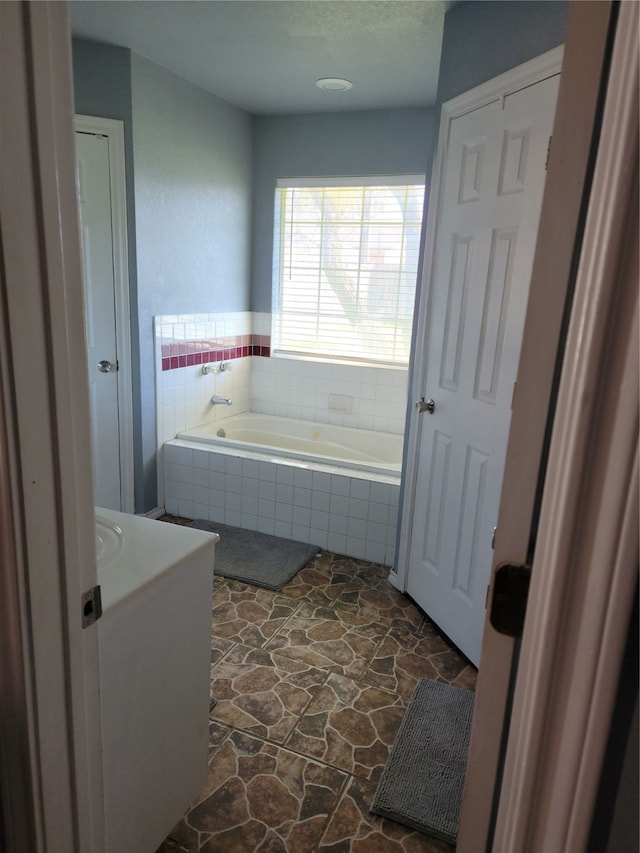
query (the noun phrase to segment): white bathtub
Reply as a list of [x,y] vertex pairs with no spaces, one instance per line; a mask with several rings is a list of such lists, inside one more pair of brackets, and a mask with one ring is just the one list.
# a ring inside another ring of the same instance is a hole
[[[345,555],[392,565],[394,560],[399,496],[402,436],[247,413],[183,432],[163,444],[160,467],[165,511],[190,518],[200,518],[308,543]],[[220,428],[225,430],[225,437],[215,435]]]
[[279,457],[319,462],[335,466],[390,475],[399,475],[401,469],[403,442],[403,435],[364,430],[254,413],[244,413],[178,433],[178,439],[249,451],[266,452]]

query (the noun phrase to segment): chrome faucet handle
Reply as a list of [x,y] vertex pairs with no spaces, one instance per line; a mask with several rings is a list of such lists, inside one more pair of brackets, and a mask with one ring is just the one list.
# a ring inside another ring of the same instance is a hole
[[202,374],[207,375],[211,373],[217,373],[218,369],[215,364],[211,364],[207,363],[202,366],[201,370]]
[[232,367],[232,365],[230,361],[224,361],[220,363],[219,368],[220,372],[222,372],[231,371]]

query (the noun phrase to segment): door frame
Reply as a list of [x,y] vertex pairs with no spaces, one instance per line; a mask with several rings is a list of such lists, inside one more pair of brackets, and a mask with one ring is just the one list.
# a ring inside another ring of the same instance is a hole
[[[410,401],[418,400],[424,393],[427,371],[426,357],[431,315],[431,295],[430,280],[433,274],[438,230],[443,202],[442,191],[451,123],[454,119],[558,73],[561,69],[564,49],[559,46],[498,76],[442,104],[438,143],[434,161],[423,257],[428,260],[423,269],[419,299],[416,308],[417,317],[415,338],[411,359],[413,367],[410,385]],[[416,494],[418,465],[423,419],[411,406],[406,451],[397,566],[390,574],[390,582],[401,591],[407,590],[410,563],[411,541],[413,533],[413,514]]]
[[580,256],[553,431],[519,665],[496,831],[495,850],[522,853],[529,850],[586,850],[616,697],[621,664],[638,582],[639,446],[639,248],[638,179],[639,76],[638,3],[621,3],[620,7],[599,143]]
[[[532,525],[544,483],[548,437],[553,416],[558,357],[570,306],[571,283],[575,277],[575,261],[580,250],[585,201],[591,191],[592,165],[601,123],[602,80],[606,72],[613,3],[608,0],[570,3],[566,34],[564,59],[533,269],[501,497],[488,606],[492,601],[495,570],[500,563],[528,563],[532,558],[535,535]],[[527,679],[527,673],[518,671],[519,643],[495,630],[487,618],[485,625],[466,775],[461,808],[457,853],[472,853],[491,849],[501,782],[502,763],[508,737],[515,675]]]
[[124,126],[121,120],[76,114],[74,121],[75,131],[104,136],[108,138],[113,258],[114,284],[114,299],[118,369],[117,374],[119,436],[120,454],[120,496],[122,512],[134,513],[134,470],[132,380],[131,371],[130,296],[129,286],[125,159],[124,144]]
[[100,683],[97,625],[82,629],[82,594],[96,583],[96,557],[83,296],[75,174],[70,28],[66,3],[0,3],[0,140],[4,167],[0,176],[1,279],[0,304],[0,416],[0,521],[3,555],[0,603],[0,680],[3,686],[0,719],[0,788],[2,817],[0,848],[36,851],[104,852],[104,828]]

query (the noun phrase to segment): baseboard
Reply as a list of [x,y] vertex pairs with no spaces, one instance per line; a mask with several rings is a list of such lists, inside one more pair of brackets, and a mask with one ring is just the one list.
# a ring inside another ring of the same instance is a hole
[[159,506],[152,509],[148,511],[143,513],[139,513],[138,515],[146,517],[152,519],[157,519],[165,514],[165,509],[163,506]]
[[388,578],[389,583],[400,592],[404,592],[404,591],[400,582],[398,574],[393,568],[389,573]]

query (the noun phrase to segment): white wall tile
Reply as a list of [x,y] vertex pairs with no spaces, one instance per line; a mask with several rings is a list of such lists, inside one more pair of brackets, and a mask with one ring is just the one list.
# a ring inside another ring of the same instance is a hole
[[266,518],[275,519],[275,501],[262,499],[260,498],[258,501],[258,516],[261,518]]
[[242,494],[253,497],[258,497],[259,491],[260,481],[255,479],[243,477],[242,480]]
[[178,498],[179,488],[180,484],[176,480],[172,480],[165,478],[164,485],[165,503],[167,498]]
[[367,540],[373,542],[385,545],[387,540],[387,525],[378,523],[368,522],[367,525]]
[[193,490],[193,499],[195,503],[202,504],[208,504],[209,490],[208,486],[194,485]]
[[360,539],[348,536],[347,538],[346,551],[349,555],[361,559],[365,559],[366,547],[365,541]]
[[330,513],[329,518],[329,532],[344,534],[347,534],[348,519],[345,515]]
[[233,474],[225,474],[225,490],[229,493],[240,494],[242,490],[241,485],[242,479],[240,476]]
[[342,476],[332,475],[331,480],[331,494],[333,495],[348,496],[350,492],[350,487],[351,483],[350,478]]
[[365,559],[375,562],[381,563],[385,561],[386,550],[384,545],[370,541],[365,544]]
[[262,515],[258,515],[258,530],[262,533],[269,533],[273,536],[275,529],[275,522],[273,518],[268,518]]
[[351,478],[350,497],[367,501],[369,500],[371,482],[368,480],[357,478]]
[[296,468],[294,472],[294,486],[306,489],[311,489],[312,485],[312,471],[304,468]]
[[331,489],[331,475],[314,471],[313,474],[313,490],[330,493]]
[[224,489],[210,489],[209,500],[211,506],[217,509],[224,509],[226,502],[226,494]]
[[210,460],[210,471],[214,471],[224,473],[226,472],[226,456],[222,454],[212,453]]
[[381,504],[369,502],[368,520],[374,524],[385,525],[389,522],[389,504]]
[[328,545],[327,546],[328,535],[327,531],[320,530],[312,527],[309,532],[309,541],[313,544],[317,546],[322,549],[327,549]]
[[259,462],[255,460],[249,459],[242,459],[242,473],[243,477],[259,479]]
[[165,509],[167,513],[174,515],[178,515],[179,507],[177,495],[176,497],[165,495]]
[[341,495],[331,495],[330,506],[330,514],[338,514],[346,517],[348,513],[348,498]]
[[263,480],[259,481],[258,493],[259,498],[272,501],[275,501],[276,497],[276,483]]
[[329,492],[312,490],[311,505],[314,510],[328,512],[330,507],[330,501],[331,497]]
[[241,505],[242,499],[240,493],[229,493],[227,492],[225,496],[225,509],[236,512],[241,512]]
[[293,519],[293,506],[289,503],[284,503],[276,502],[275,507],[275,517],[276,521],[291,523]]
[[276,483],[287,485],[292,487],[294,483],[294,468],[286,465],[276,465]]
[[294,525],[300,525],[309,527],[311,519],[311,510],[305,507],[295,506],[294,505],[292,519]]
[[242,515],[240,511],[236,510],[231,510],[227,508],[225,510],[224,519],[225,519],[224,523],[230,525],[240,527],[242,523]]
[[347,539],[346,535],[330,532],[328,535],[327,546],[330,551],[339,554],[344,554],[346,549]]
[[274,535],[289,539],[293,538],[292,537],[292,524],[289,522],[280,521],[276,520],[274,524]]
[[249,514],[257,516],[258,512],[258,498],[242,494],[241,499],[241,509],[243,513]]
[[242,473],[242,466],[243,460],[237,457],[227,456],[226,459],[226,473],[232,475],[240,476]]
[[[312,497],[312,493],[311,489],[294,487],[293,503],[297,506],[308,508],[311,507]],[[324,494],[323,492],[318,494]]]
[[194,519],[194,505],[193,501],[185,500],[178,500],[178,514],[183,517]]
[[293,504],[294,490],[293,486],[291,485],[276,484],[276,500],[284,503]]
[[329,513],[327,512],[312,509],[310,523],[311,527],[323,531],[328,531],[329,527]]
[[194,518],[198,519],[202,519],[209,520],[209,514],[210,510],[208,502],[200,503],[194,502]]
[[355,498],[349,498],[348,510],[349,516],[358,519],[366,519],[368,514],[369,505],[369,501]]
[[292,526],[292,538],[294,541],[307,542],[311,542],[310,537],[310,527],[302,525],[296,525],[295,522]]
[[267,481],[276,482],[276,467],[274,464],[266,462],[260,462],[260,481]]
[[241,515],[241,526],[243,529],[252,530],[252,531],[257,530],[258,522],[258,516],[249,514],[243,512]]
[[364,520],[351,517],[348,519],[347,532],[348,536],[365,540],[367,537],[367,522]]
[[372,482],[370,488],[370,499],[375,502],[388,504],[390,500],[391,488],[387,483]]

